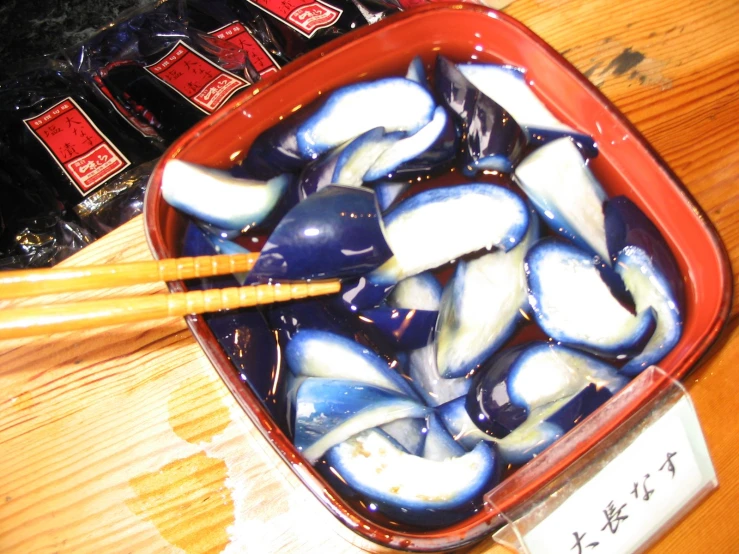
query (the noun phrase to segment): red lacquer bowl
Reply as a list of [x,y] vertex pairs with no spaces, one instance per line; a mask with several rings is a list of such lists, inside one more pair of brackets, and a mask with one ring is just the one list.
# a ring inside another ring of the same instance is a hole
[[[203,121],[175,143],[165,155],[151,178],[145,205],[146,232],[155,257],[177,257],[187,220],[163,201],[160,191],[162,164],[174,158],[225,169],[243,158],[256,137],[281,119],[341,85],[393,74],[403,75],[412,57],[420,56],[430,64],[439,53],[453,60],[505,63],[525,68],[538,94],[558,118],[577,130],[594,135],[601,150],[592,167],[611,195],[625,194],[642,208],[663,233],[677,259],[686,283],[686,316],[682,340],[660,364],[670,377],[680,379],[692,370],[715,341],[729,314],[731,298],[731,273],[725,251],[710,222],[678,180],[636,130],[602,94],[552,48],[518,22],[494,10],[465,4],[436,4],[416,8],[350,34],[294,62],[267,81],[246,91],[226,108]],[[333,492],[314,469],[303,462],[289,439],[279,430],[267,409],[240,379],[203,318],[188,317],[188,325],[231,392],[268,441],[302,481],[335,517],[355,533],[362,543],[421,551],[452,549],[482,538],[502,523],[499,512],[507,512],[535,492],[637,410],[662,385],[655,381],[624,397],[616,414],[601,407],[598,426],[583,426],[589,433],[578,433],[577,441],[565,439],[550,449],[557,453],[538,457],[502,483],[491,497],[497,501],[477,514],[447,528],[426,532],[383,527],[367,519]],[[172,290],[185,290],[183,282],[171,283]]]

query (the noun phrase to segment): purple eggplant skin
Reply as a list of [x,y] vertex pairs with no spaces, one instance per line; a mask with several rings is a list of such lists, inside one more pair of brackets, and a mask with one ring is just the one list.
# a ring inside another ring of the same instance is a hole
[[657,272],[662,275],[671,290],[673,298],[681,312],[685,309],[685,279],[681,274],[676,260],[664,238],[656,226],[633,201],[624,196],[611,197],[604,206],[606,241],[610,257],[615,261],[621,251],[627,246],[639,247],[650,256],[652,264]]
[[435,327],[438,315],[437,311],[398,308],[380,307],[361,311],[359,315],[360,319],[376,327],[378,331],[401,351],[413,350],[424,347],[433,341]]
[[635,315],[613,293],[613,285],[603,278],[603,270],[600,258],[558,238],[542,239],[530,249],[524,262],[529,292],[529,301],[538,326],[554,341],[607,357],[622,360],[639,354],[651,337],[656,327],[656,313],[654,309],[648,308]]
[[567,347],[540,342],[533,342],[520,345],[506,350],[486,364],[475,377],[472,387],[465,400],[465,407],[470,418],[484,432],[498,439],[503,438],[523,424],[532,412],[553,402],[576,394],[591,384],[608,392],[607,397],[600,394],[594,396],[591,403],[573,404],[560,408],[547,419],[566,431],[576,423],[575,408],[584,410],[577,413],[585,417],[595,408],[587,410],[588,406],[595,406],[594,402],[606,399],[620,390],[628,381],[615,367],[586,353]]
[[515,348],[506,351],[495,357],[494,362],[485,365],[475,378],[465,401],[465,408],[471,419],[480,430],[496,438],[503,438],[526,421],[529,414],[529,407],[522,403],[518,403],[511,398],[507,381],[510,371],[516,367],[515,363],[525,348]]
[[256,263],[248,277],[248,283],[269,281],[273,279],[350,278],[360,276],[376,268],[392,256],[392,251],[385,240],[381,218],[374,193],[370,190],[354,187],[330,186],[304,200],[288,212],[269,237]]
[[337,303],[344,308],[353,312],[358,312],[362,310],[375,308],[381,306],[385,300],[395,287],[394,283],[387,284],[372,282],[363,276],[353,279],[349,279],[342,282],[342,288],[338,297]]
[[574,396],[563,406],[555,413],[548,417],[545,421],[556,425],[562,429],[565,433],[569,431],[612,397],[612,393],[605,387],[599,388],[593,383],[591,383]]
[[462,169],[469,177],[483,170],[497,171],[503,173],[509,173],[520,160],[524,153],[527,141],[525,133],[512,117],[506,111],[490,98],[480,92],[462,73],[452,62],[440,55],[437,59],[435,78],[436,92],[460,119],[462,134],[466,136],[465,163]]

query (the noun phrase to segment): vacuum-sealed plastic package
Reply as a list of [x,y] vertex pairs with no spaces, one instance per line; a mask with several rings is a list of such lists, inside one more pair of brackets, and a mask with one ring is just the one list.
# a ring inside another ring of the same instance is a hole
[[254,67],[261,76],[278,71],[283,66],[291,60],[285,56],[282,48],[276,41],[270,28],[261,21],[256,19],[237,2],[230,0],[169,0],[160,4],[157,10],[168,14],[177,18],[190,28],[228,42],[246,52]]
[[259,75],[242,49],[229,42],[190,28],[171,14],[160,11],[149,11],[136,14],[101,31],[87,42],[67,53],[77,71],[109,98],[125,119],[137,118],[137,124],[147,130],[145,134],[153,131],[168,144],[203,118],[220,108],[236,93],[243,90],[258,80]]
[[11,154],[7,145],[0,143],[0,157],[3,161],[0,171],[0,269],[45,267],[55,264],[92,242],[95,237],[71,215],[66,215],[63,207],[52,190],[36,170],[28,166]]
[[[0,140],[16,165],[15,171],[7,173],[8,180],[26,187],[28,182],[37,180],[54,193],[61,204],[60,214],[73,221],[72,212],[80,217],[86,226],[95,229],[96,221],[90,215],[101,203],[108,202],[123,193],[130,174],[141,164],[157,158],[161,151],[130,126],[121,122],[108,103],[98,98],[67,63],[56,61],[50,61],[0,84]],[[39,209],[47,204],[41,203]]]
[[319,46],[352,30],[380,20],[386,15],[400,10],[399,4],[389,0],[229,0],[171,0],[161,4],[158,9],[177,14],[190,27],[233,42],[248,52],[260,73],[265,74],[251,54],[261,57],[252,44],[252,40],[271,57],[277,68]]

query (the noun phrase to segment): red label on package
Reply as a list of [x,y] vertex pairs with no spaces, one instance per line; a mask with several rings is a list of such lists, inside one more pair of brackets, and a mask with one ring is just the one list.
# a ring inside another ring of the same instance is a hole
[[341,16],[342,10],[319,0],[246,0],[281,20],[297,31],[309,38],[318,30],[332,26]]
[[246,81],[212,63],[182,42],[178,42],[173,50],[156,63],[145,67],[148,71],[161,80],[207,114],[211,114],[224,104],[235,92],[249,85]]
[[253,37],[240,22],[234,22],[209,33],[209,34],[219,39],[227,41],[247,53],[249,59],[256,70],[262,75],[277,71],[279,66],[262,44]]
[[83,197],[130,165],[130,163],[101,132],[72,98],[67,98],[35,117],[23,120],[25,124],[69,177]]

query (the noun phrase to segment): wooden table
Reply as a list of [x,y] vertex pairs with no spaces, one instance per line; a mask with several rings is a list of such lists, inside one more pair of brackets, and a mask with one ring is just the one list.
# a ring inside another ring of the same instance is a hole
[[[0,552],[44,552],[357,552],[332,530],[327,513],[303,490],[234,402],[181,320],[173,320],[0,343]],[[625,112],[683,180],[719,229],[735,268],[739,268],[739,64],[739,4],[734,0],[611,0],[517,0],[506,9],[557,48]],[[733,317],[712,357],[687,382],[703,425],[720,479],[720,488],[655,546],[654,552],[735,551],[739,536],[733,509],[739,499],[739,458],[735,454],[739,431],[739,381],[734,373],[739,359],[739,303],[735,302]],[[65,262],[79,264],[150,259],[139,217]],[[125,292],[142,294],[164,292],[164,285],[145,285]],[[476,553],[502,551],[486,540],[471,550]],[[97,296],[116,295],[123,291],[104,291]]]

